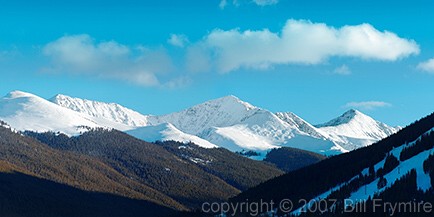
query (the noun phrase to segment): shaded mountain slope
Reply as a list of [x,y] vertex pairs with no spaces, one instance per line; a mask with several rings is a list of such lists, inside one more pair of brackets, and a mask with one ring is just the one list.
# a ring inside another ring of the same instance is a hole
[[142,200],[128,198],[106,193],[100,193],[81,190],[77,188],[17,172],[5,168],[0,162],[0,168],[2,167],[0,174],[0,210],[1,216],[8,217],[56,217],[60,216],[65,217],[118,217],[129,216],[133,217],[152,216],[165,216],[174,212],[171,209]]

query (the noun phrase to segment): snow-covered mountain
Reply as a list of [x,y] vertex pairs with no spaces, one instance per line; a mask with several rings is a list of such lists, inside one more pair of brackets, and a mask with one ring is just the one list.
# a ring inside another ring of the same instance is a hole
[[372,118],[364,114],[357,110],[351,109],[340,116],[326,123],[317,125],[318,129],[319,130],[328,135],[329,139],[338,144],[345,149],[349,151],[351,150],[369,145],[398,131],[401,127],[391,127]]
[[[142,127],[127,132],[144,140],[152,141],[157,140],[194,141],[205,147],[212,147],[214,144],[234,151],[253,150],[261,153],[264,158],[267,150],[278,147],[282,145],[301,148],[312,151],[330,154],[341,153],[340,148],[318,133],[304,132],[304,128],[284,121],[271,112],[254,106],[233,96],[228,96],[205,102],[182,111],[160,116],[140,115],[133,111],[116,104],[110,104],[79,99],[57,94],[52,101],[61,106],[95,117],[102,117],[112,121],[129,124],[130,126],[137,127],[136,123],[140,123]],[[302,142],[294,137],[300,137]],[[300,119],[299,123],[306,122]],[[122,120],[129,120],[128,123]]]
[[115,103],[106,103],[71,97],[65,95],[59,94],[54,97],[50,99],[50,101],[60,106],[82,113],[86,114],[93,117],[102,118],[115,122],[123,124],[130,126],[148,126],[148,116],[144,115]]
[[245,102],[234,96],[227,96],[203,103],[182,111],[162,116],[149,117],[152,123],[171,123],[180,130],[200,137],[207,140],[216,145],[235,151],[252,150],[258,152],[264,158],[267,151],[273,148],[284,146],[295,147],[311,151],[327,154],[335,154],[340,153],[344,150],[317,132],[310,132],[301,123],[308,123],[301,119],[296,121],[299,125],[285,121],[280,118],[275,114],[267,110],[253,106],[249,103]]
[[169,123],[160,124],[160,125],[140,127],[135,129],[132,129],[125,132],[135,137],[143,140],[152,142],[157,141],[169,141],[171,140],[186,143],[192,142],[204,148],[216,148],[217,146],[213,144],[208,141],[193,135],[187,134],[181,131]]
[[103,119],[118,124],[129,126],[126,132],[131,135],[143,140],[153,142],[158,140],[162,141],[171,140],[185,143],[192,142],[204,148],[213,148],[217,146],[209,142],[194,135],[184,133],[168,122],[161,121],[157,121],[158,117],[148,115],[144,115],[115,103],[107,103],[72,97],[60,94],[59,94],[49,100],[52,102],[63,107],[89,116],[93,118]]
[[299,148],[324,154],[335,154],[349,151],[369,145],[396,132],[399,128],[390,127],[356,110],[350,110],[340,117],[318,127],[314,126],[291,112],[273,114],[267,110],[253,106],[233,96],[228,96],[203,103],[182,111],[158,117],[151,117],[153,123],[160,123],[169,122],[182,131],[196,135],[215,144],[233,151],[248,150],[263,152],[272,148],[283,146]]
[[179,129],[187,133],[197,135],[212,127],[223,127],[236,125],[253,116],[262,109],[255,107],[248,103],[242,101],[234,96],[226,96],[197,105],[182,111],[160,116],[149,117],[152,123],[171,123]]
[[19,91],[12,91],[0,100],[0,119],[6,122],[13,128],[20,131],[27,130],[42,132],[48,131],[61,132],[70,135],[76,135],[90,128],[101,127],[111,127],[123,129],[127,129],[126,127],[118,124],[111,123],[103,119],[93,118],[84,114],[67,109],[57,105],[37,96],[32,94]]
[[352,109],[340,116],[326,123],[317,125],[321,130],[339,135],[344,135],[349,137],[360,138],[366,138],[381,139],[394,133],[400,128],[391,127],[372,118],[356,110]]
[[256,158],[264,157],[268,150],[282,146],[293,147],[324,154],[337,154],[368,145],[397,131],[397,128],[390,127],[369,117],[358,111],[351,110],[327,123],[315,126],[290,112],[273,113],[265,109],[256,107],[233,96],[228,96],[208,101],[178,112],[160,116],[144,115],[115,103],[106,103],[71,97],[59,94],[48,101],[32,94],[16,91],[9,94],[0,101],[0,119],[5,121],[18,130],[53,131],[59,131],[72,136],[83,131],[84,127],[107,127],[125,131],[139,138],[150,141],[159,140],[173,140],[183,142],[192,141],[204,147],[215,147],[215,145],[226,148],[232,151],[243,151],[250,150],[258,152],[261,156]]

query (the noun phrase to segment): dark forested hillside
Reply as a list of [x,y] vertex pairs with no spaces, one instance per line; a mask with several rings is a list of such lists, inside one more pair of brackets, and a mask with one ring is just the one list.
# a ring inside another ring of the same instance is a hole
[[26,217],[30,216],[35,217],[109,217],[133,216],[137,217],[150,216],[166,216],[174,211],[170,209],[147,201],[118,196],[113,194],[86,191],[66,185],[17,172],[7,171],[3,170],[0,174],[0,212],[2,217]]
[[[167,143],[157,144],[148,143],[116,130],[108,130],[98,129],[85,133],[80,136],[70,138],[62,134],[46,133],[41,134],[29,132],[25,133],[59,150],[66,151],[99,159],[125,176],[144,184],[165,194],[189,208],[198,208],[205,201],[214,201],[225,200],[232,196],[234,196],[242,190],[260,183],[281,174],[281,171],[266,163],[253,161],[224,150],[217,149],[206,151],[194,145],[171,144]],[[188,150],[201,150],[199,151],[184,152]],[[185,146],[186,150],[182,150]]]
[[105,216],[118,216],[120,210],[126,209],[133,216],[167,214],[172,209],[185,209],[182,205],[165,195],[151,188],[136,181],[129,179],[100,161],[89,157],[59,151],[37,141],[13,132],[8,128],[0,127],[0,216]]
[[270,163],[254,160],[241,156],[226,149],[221,148],[205,149],[193,144],[186,144],[170,141],[164,142],[157,142],[157,144],[165,148],[165,149],[181,158],[191,161],[204,170],[222,179],[233,186],[242,191],[255,186],[270,179],[283,174],[281,170],[277,169],[276,166]]
[[223,149],[204,149],[192,144],[186,144],[175,142],[163,142],[155,144],[145,142],[118,131],[97,129],[76,137],[68,137],[62,134],[25,132],[24,136],[9,129],[6,123],[1,123],[0,130],[0,210],[1,216],[33,216],[155,216],[168,215],[175,210],[184,210],[198,207],[203,201],[216,201],[225,200],[239,192],[284,173],[273,165],[263,162],[251,160]]
[[283,148],[275,149],[271,150],[266,156],[264,161],[269,162],[275,165],[286,172],[290,172],[304,167],[318,162],[327,158],[323,155],[295,148],[285,147],[281,147]]
[[36,137],[41,141],[61,150],[83,155],[94,157],[109,165],[118,172],[130,178],[153,188],[165,194],[186,206],[192,208],[199,206],[202,201],[213,200],[224,200],[240,192],[239,190],[220,179],[208,173],[193,165],[189,162],[172,154],[160,146],[142,141],[119,131],[111,131],[99,129],[87,132],[80,136],[71,138],[61,135],[57,136],[51,133],[42,134]]

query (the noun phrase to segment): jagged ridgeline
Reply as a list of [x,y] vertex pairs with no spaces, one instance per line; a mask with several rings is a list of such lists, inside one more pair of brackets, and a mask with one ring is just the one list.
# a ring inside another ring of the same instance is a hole
[[[353,201],[363,201],[372,202],[373,199],[378,198],[393,202],[401,201],[406,202],[411,201],[418,202],[429,201],[433,202],[433,177],[434,159],[433,155],[434,147],[432,130],[434,126],[434,113],[417,121],[398,132],[370,146],[337,156],[326,159],[318,163],[284,175],[268,181],[256,187],[250,189],[231,199],[232,202],[240,202],[247,201],[252,202],[269,201],[273,200],[277,204],[284,199],[288,199],[294,202],[294,208],[291,213],[278,212],[278,215],[290,214],[306,216],[385,216],[384,212],[374,214],[366,212],[358,213],[344,213],[344,199],[349,199]],[[332,209],[328,209],[325,213],[304,213],[297,209],[305,205],[299,201],[315,199],[337,199],[338,201]],[[433,214],[422,212],[415,215],[411,213],[400,213],[393,216],[429,216]]]
[[274,113],[266,109],[254,106],[234,96],[227,96],[205,102],[180,111],[158,116],[142,114],[115,103],[100,102],[61,95],[57,95],[49,100],[45,99],[33,94],[20,91],[13,91],[0,99],[0,119],[6,121],[13,128],[20,131],[28,130],[42,132],[50,131],[63,133],[70,136],[78,136],[89,129],[101,127],[109,129],[114,128],[146,141],[171,140],[182,142],[193,142],[198,145],[207,148],[222,147],[234,152],[246,153],[248,157],[258,160],[264,160],[267,152],[278,147],[288,147],[297,148],[329,156],[338,154],[369,145],[397,131],[400,127],[392,127],[378,121],[356,110],[349,110],[342,115],[324,124],[313,125],[291,112],[280,112]]

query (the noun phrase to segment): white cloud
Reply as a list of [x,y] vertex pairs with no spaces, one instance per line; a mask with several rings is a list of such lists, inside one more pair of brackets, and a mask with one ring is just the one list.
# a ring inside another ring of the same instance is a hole
[[189,41],[187,37],[187,36],[180,34],[182,35],[176,34],[171,34],[170,38],[168,39],[168,43],[174,46],[179,47],[184,47]]
[[256,0],[252,1],[254,2],[258,5],[260,6],[264,6],[276,4],[280,1],[277,0]]
[[341,75],[349,75],[351,74],[351,70],[348,66],[344,64],[345,65],[342,65],[334,69],[333,73]]
[[222,9],[224,9],[227,5],[227,3],[228,5],[227,0],[221,0],[219,4],[219,8]]
[[364,101],[362,102],[351,102],[347,103],[344,107],[349,108],[355,108],[363,110],[373,110],[377,108],[388,107],[393,106],[389,103],[380,101]]
[[229,4],[228,0],[221,0],[219,4],[219,8],[221,9],[225,9],[228,5],[232,4],[232,5],[237,7],[243,4],[243,5],[246,4],[253,3],[259,6],[267,6],[276,4],[280,1],[278,0],[232,0]]
[[[185,35],[172,34],[167,42],[172,45],[181,48],[184,53],[184,62],[178,60],[176,68],[166,49],[162,47],[152,49],[142,46],[133,47],[121,44],[115,41],[97,42],[88,35],[77,35],[65,36],[47,44],[43,48],[43,54],[51,59],[51,64],[47,71],[90,75],[96,77],[122,80],[145,86],[171,87],[184,86],[192,82],[188,77],[192,73],[213,71],[223,73],[227,73],[241,68],[250,69],[266,70],[280,64],[321,64],[333,57],[347,57],[385,61],[395,61],[408,56],[419,53],[419,47],[415,41],[399,37],[390,31],[380,31],[368,24],[335,28],[322,23],[314,23],[303,20],[288,20],[280,32],[273,32],[267,29],[242,31],[238,29],[226,30],[215,29],[198,41],[191,43]],[[337,74],[350,74],[351,70],[345,64],[332,71]],[[427,70],[425,64],[420,64],[419,68]]]
[[419,54],[419,47],[415,41],[407,39],[401,38],[394,33],[387,31],[380,31],[368,24],[364,24],[353,26],[344,26],[338,29],[327,25],[323,23],[313,23],[309,21],[301,20],[288,20],[286,24],[280,32],[272,32],[267,29],[256,31],[251,30],[241,31],[237,29],[228,30],[228,31],[218,29],[214,30],[209,34],[200,42],[204,48],[208,49],[215,61],[213,64],[216,69],[223,73],[229,72],[241,68],[255,68],[266,69],[276,64],[288,64],[292,63],[305,64],[317,64],[322,63],[331,57],[339,56],[346,57],[352,57],[370,60],[393,61],[415,54]]
[[114,79],[118,79],[145,86],[165,86],[158,78],[159,75],[164,75],[173,69],[171,58],[166,53],[164,49],[156,49],[154,50],[141,47],[132,48],[118,43],[114,41],[96,43],[89,35],[80,35],[65,36],[49,43],[43,47],[43,54],[51,59],[52,62],[51,71],[69,73],[92,75],[98,77]]
[[418,64],[417,68],[423,71],[429,72],[430,73],[434,73],[434,58],[430,59],[424,62]]

